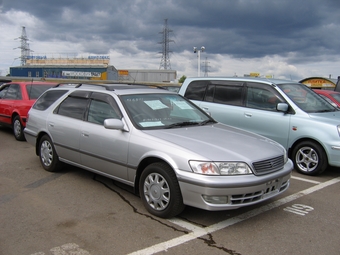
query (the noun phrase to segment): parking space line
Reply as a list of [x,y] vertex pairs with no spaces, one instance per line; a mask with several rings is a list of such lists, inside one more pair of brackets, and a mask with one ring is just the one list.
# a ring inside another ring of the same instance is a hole
[[220,222],[204,228],[196,226],[187,222],[183,221],[179,219],[171,219],[170,221],[182,227],[192,230],[190,233],[149,247],[129,254],[130,255],[142,255],[153,254],[158,252],[165,251],[170,248],[180,245],[184,243],[195,239],[202,236],[212,233],[230,226],[248,219],[270,210],[290,202],[299,198],[337,183],[340,182],[340,177],[338,177],[322,183],[320,183],[314,186],[278,200],[266,205],[260,207],[242,214]]
[[292,179],[298,180],[311,183],[316,184],[320,184],[321,182],[308,179],[294,176],[291,176],[291,180]]

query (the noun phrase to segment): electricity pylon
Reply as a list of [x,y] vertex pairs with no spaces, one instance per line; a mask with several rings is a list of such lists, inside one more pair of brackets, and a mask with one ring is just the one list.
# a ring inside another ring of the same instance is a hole
[[174,32],[168,28],[167,19],[165,19],[164,27],[162,32],[160,32],[162,35],[162,42],[159,43],[162,44],[162,52],[159,52],[163,54],[162,55],[161,61],[159,69],[161,69],[163,68],[164,70],[171,69],[170,59],[169,54],[171,52],[169,49],[169,43],[174,41],[169,39],[169,36],[170,32]]
[[22,28],[22,32],[20,37],[15,39],[20,39],[21,43],[21,46],[19,47],[17,47],[21,49],[21,54],[20,58],[21,60],[21,64],[23,67],[26,63],[26,59],[27,60],[29,56],[31,51],[29,47],[29,43],[28,42],[29,40],[26,34],[26,30],[24,26]]

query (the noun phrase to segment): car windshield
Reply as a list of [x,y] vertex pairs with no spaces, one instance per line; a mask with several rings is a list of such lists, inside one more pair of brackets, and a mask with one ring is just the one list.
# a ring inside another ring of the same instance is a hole
[[337,109],[305,85],[301,84],[281,84],[279,86],[284,93],[302,110],[308,113],[326,112],[337,111]]
[[134,95],[128,95],[120,96],[127,112],[135,126],[141,129],[173,128],[186,126],[203,125],[215,121],[196,106],[189,101],[176,94],[138,94]]
[[30,84],[26,85],[27,94],[29,95],[29,98],[30,100],[35,99],[33,100],[37,99],[43,92],[56,85],[50,84],[52,85],[48,84]]

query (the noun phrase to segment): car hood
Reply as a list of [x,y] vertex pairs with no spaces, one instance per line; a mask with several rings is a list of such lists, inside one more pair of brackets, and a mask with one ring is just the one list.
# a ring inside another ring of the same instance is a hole
[[331,124],[338,125],[340,124],[340,111],[334,111],[336,112],[331,112],[313,113],[309,113],[309,116],[312,118],[317,119],[322,122]]
[[223,161],[228,160],[243,161],[247,162],[252,161],[257,161],[282,155],[284,150],[282,146],[271,140],[261,136],[236,128],[219,123],[219,124],[200,126],[196,126],[168,129],[144,131],[152,136],[189,150],[205,158],[216,161]]

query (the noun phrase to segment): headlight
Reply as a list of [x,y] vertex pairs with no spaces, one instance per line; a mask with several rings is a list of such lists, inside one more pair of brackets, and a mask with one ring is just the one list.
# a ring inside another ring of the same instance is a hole
[[285,148],[284,151],[284,164],[286,164],[288,160],[288,154]]
[[252,174],[252,172],[250,168],[246,163],[240,162],[211,162],[193,161],[189,161],[190,166],[194,173],[209,175],[237,175]]

